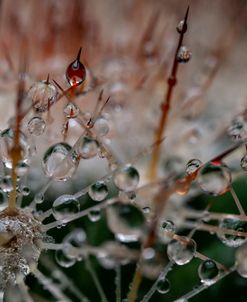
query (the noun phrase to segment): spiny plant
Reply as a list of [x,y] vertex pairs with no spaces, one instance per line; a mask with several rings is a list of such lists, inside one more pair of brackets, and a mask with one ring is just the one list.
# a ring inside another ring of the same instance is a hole
[[[129,45],[126,35],[116,48],[99,48],[94,44],[105,45],[94,32],[98,25],[96,19],[78,25],[83,32],[89,23],[83,42],[92,50],[91,56],[81,47],[72,62],[68,64],[62,78],[49,69],[45,78],[37,80],[28,69],[30,62],[25,34],[20,34],[24,41],[17,71],[13,58],[9,55],[7,43],[3,48],[9,79],[16,84],[15,112],[9,118],[8,125],[0,134],[1,209],[0,214],[0,301],[143,301],[186,301],[212,286],[231,273],[236,272],[243,278],[247,278],[247,218],[244,207],[234,187],[242,180],[247,169],[247,158],[246,151],[247,137],[246,108],[233,118],[229,126],[216,128],[209,127],[210,137],[206,136],[205,143],[199,144],[197,122],[191,128],[191,121],[198,120],[203,111],[198,107],[213,81],[241,24],[234,19],[224,33],[220,47],[215,50],[214,61],[208,64],[201,80],[192,94],[174,94],[182,77],[179,66],[190,61],[192,55],[184,41],[189,35],[190,15],[188,6],[182,20],[178,23],[175,50],[168,52],[167,61],[162,58],[162,46],[158,44],[159,28],[159,12],[153,13],[137,45]],[[183,281],[178,268],[192,264],[196,265],[199,286],[188,289],[187,294],[175,289]],[[205,248],[202,232],[213,235],[213,240],[209,235],[206,240],[219,241],[221,258],[215,252]],[[192,154],[188,162],[170,155],[175,147]],[[173,120],[184,127],[190,150],[186,146]],[[195,142],[200,145],[203,161],[193,157]],[[134,12],[128,19],[133,20],[142,4],[137,1],[133,4]],[[224,252],[230,248],[234,250],[231,261],[224,259]],[[237,13],[243,20],[247,12],[241,4]],[[162,94],[163,100],[159,111],[153,107]],[[127,98],[138,103],[129,108],[123,100]],[[220,140],[220,152],[213,146],[212,140]],[[142,127],[142,136],[139,143],[134,135]],[[175,131],[179,139],[174,143],[168,140]],[[174,96],[186,99],[181,106],[177,104]],[[106,283],[99,267],[103,267],[110,284]],[[85,271],[83,280],[75,280],[80,271]],[[142,104],[142,99],[148,95],[152,102]],[[92,283],[97,292],[92,295],[88,290]],[[176,104],[185,115],[172,111]],[[110,293],[105,285],[116,288],[114,294]],[[129,12],[130,8],[123,6],[124,13]],[[96,65],[92,53],[99,58]],[[153,134],[149,142],[144,138]],[[73,9],[81,7],[78,1]],[[76,24],[74,11],[72,24]],[[144,115],[139,125],[139,115]]]

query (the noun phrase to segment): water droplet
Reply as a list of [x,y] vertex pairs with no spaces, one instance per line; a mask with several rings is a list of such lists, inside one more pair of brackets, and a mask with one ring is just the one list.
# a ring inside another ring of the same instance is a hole
[[175,231],[175,226],[173,222],[169,220],[165,220],[167,221],[163,221],[162,225],[162,229],[166,232],[170,232],[169,233],[171,232],[174,233]]
[[187,175],[190,175],[194,173],[202,164],[202,162],[200,160],[196,159],[192,159],[187,163],[186,168],[186,170],[185,171]]
[[32,102],[34,110],[41,113],[47,111],[49,106],[56,102],[58,94],[56,87],[53,84],[46,81],[42,81],[34,84],[29,90],[27,94],[28,97],[32,99]]
[[104,181],[98,181],[90,187],[88,193],[91,198],[96,201],[101,201],[105,199],[108,194],[108,188]]
[[157,284],[157,288],[156,286],[157,291],[161,294],[167,294],[165,293],[169,292],[170,288],[170,282],[165,278],[163,278],[159,280]]
[[101,117],[97,118],[94,124],[94,129],[97,136],[102,137],[108,134],[109,130],[109,127],[108,122],[105,118]]
[[72,258],[70,258],[65,254],[63,250],[57,250],[55,254],[55,257],[57,262],[61,267],[65,267],[66,268],[70,267],[74,265],[76,261],[76,259]]
[[148,213],[149,215],[151,210],[150,207],[144,207],[143,209],[142,207],[143,213],[147,215]]
[[80,205],[78,200],[71,195],[62,195],[55,200],[52,207],[54,217],[58,220],[63,220],[72,216],[76,213],[78,213],[80,209]]
[[229,230],[233,230],[241,232],[247,232],[247,222],[236,219],[228,218],[226,218],[219,222],[219,227],[222,231],[217,234],[220,240],[226,245],[232,247],[237,247],[241,245],[247,240],[246,237],[243,237],[235,235],[225,234],[223,229]]
[[177,61],[180,63],[187,63],[191,58],[192,54],[190,50],[185,46],[181,46],[178,52],[177,57]]
[[1,181],[0,186],[2,190],[6,193],[8,193],[12,191],[13,189],[12,180],[10,176],[5,176]]
[[79,163],[78,157],[75,151],[72,151],[71,146],[66,143],[59,143],[50,147],[45,153],[43,157],[42,166],[46,176],[51,177],[56,181],[65,181],[72,177],[72,176],[76,170]]
[[118,189],[129,192],[130,191],[134,191],[138,185],[139,181],[139,174],[135,167],[134,167],[129,164],[119,168],[114,172],[113,179],[114,183]]
[[78,147],[78,151],[80,155],[83,159],[87,159],[92,158],[96,156],[98,151],[98,145],[97,141],[90,137],[83,137],[80,142],[79,146]]
[[79,109],[77,105],[71,102],[69,102],[64,108],[64,114],[66,118],[75,118],[77,117],[79,113]]
[[120,202],[118,202],[106,208],[107,222],[110,229],[114,234],[116,238],[120,241],[125,242],[133,242],[142,239],[144,233],[145,225],[145,219],[142,210],[131,204],[127,204]]
[[76,59],[68,66],[66,72],[66,76],[68,83],[72,86],[78,86],[85,81],[86,75],[86,70],[84,66],[80,61],[80,59],[81,49],[80,49]]
[[232,120],[231,124],[227,131],[228,135],[230,136],[233,141],[238,141],[246,138],[247,136],[247,124],[244,116],[238,116]]
[[38,193],[36,194],[34,199],[35,203],[40,204],[44,201],[44,194],[42,193]]
[[93,209],[89,212],[88,217],[91,222],[96,222],[100,220],[101,216],[101,210],[97,208]]
[[247,172],[247,154],[246,154],[241,158],[240,165],[243,171]]
[[179,265],[183,265],[189,263],[193,258],[196,251],[196,244],[194,240],[185,237],[181,237],[181,241],[178,241],[174,240],[169,243],[167,249],[167,254],[170,261],[174,262]]
[[29,167],[29,165],[22,161],[19,161],[17,165],[16,164],[15,172],[17,176],[21,177],[27,174]]
[[198,272],[199,277],[204,284],[209,285],[210,285],[216,282],[216,277],[218,276],[219,272],[219,270],[215,261],[209,259],[202,262],[199,267]]
[[181,20],[178,24],[176,28],[177,32],[181,34],[181,33],[185,33],[187,30],[187,25],[186,23],[184,27],[184,20]]
[[[14,129],[9,128],[1,132],[0,139],[0,150],[2,158],[2,160],[5,166],[10,169],[12,168],[12,160],[10,156],[10,152],[14,146],[14,141],[15,131],[12,130]],[[26,137],[21,131],[19,134],[19,145],[21,152],[21,157],[23,162],[27,163],[29,160],[31,156],[31,149]]]
[[221,163],[217,163],[209,162],[204,165],[199,171],[198,177],[197,180],[200,187],[204,192],[210,195],[218,196],[223,194],[228,190],[231,183],[231,174],[230,170],[225,164]]
[[236,253],[236,269],[240,276],[244,278],[247,278],[247,260],[246,262],[247,256],[247,243],[245,243],[240,247],[239,247]]
[[74,247],[81,247],[85,245],[86,239],[86,234],[84,230],[79,228],[78,228],[76,229],[75,229],[67,235],[65,237],[63,241],[63,243],[69,244],[73,246]]
[[30,190],[29,187],[25,186],[23,188],[22,186],[21,192],[23,196],[28,196],[30,194]]
[[78,229],[75,229],[66,236],[65,237],[63,241],[64,247],[64,254],[70,258],[74,258],[78,259],[78,251],[74,252],[74,248],[81,248],[85,246],[86,242],[86,234],[83,229],[76,228]]
[[39,136],[43,134],[45,130],[46,126],[46,124],[44,120],[40,117],[33,117],[28,123],[27,127],[30,134],[32,135]]

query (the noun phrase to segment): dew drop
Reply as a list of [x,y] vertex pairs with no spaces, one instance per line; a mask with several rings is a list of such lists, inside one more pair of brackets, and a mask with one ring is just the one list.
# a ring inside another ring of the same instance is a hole
[[83,159],[87,159],[92,158],[96,156],[98,152],[98,145],[97,141],[92,138],[87,136],[82,138],[78,147],[78,151],[80,155]]
[[34,110],[41,113],[47,111],[49,106],[56,102],[58,94],[56,87],[53,84],[46,81],[40,81],[42,82],[38,82],[33,85],[32,85],[27,94],[28,97],[32,99],[32,102]]
[[77,117],[79,113],[79,109],[78,106],[71,102],[70,102],[64,107],[64,111],[63,111],[66,118],[75,118]]
[[63,241],[63,243],[72,245],[74,247],[81,247],[85,245],[86,239],[86,234],[84,230],[79,228],[75,229],[67,235],[65,237]]
[[157,291],[161,294],[165,294],[169,292],[170,288],[170,282],[165,278],[163,278],[159,280],[156,287]]
[[239,247],[236,253],[236,269],[239,275],[244,278],[247,278],[247,243],[245,243],[240,247]]
[[97,136],[102,137],[108,134],[109,130],[109,127],[108,122],[105,118],[101,117],[97,118],[94,124],[94,129]]
[[88,193],[91,198],[92,199],[96,201],[101,201],[105,199],[108,194],[108,188],[104,181],[97,181],[96,183],[91,186],[90,185],[89,191]]
[[180,63],[187,63],[191,58],[192,54],[190,50],[185,46],[181,46],[178,52],[177,57],[177,61]]
[[134,191],[137,187],[139,182],[139,174],[135,167],[129,164],[119,168],[114,172],[113,179],[114,183],[118,189],[128,192],[130,191]]
[[42,193],[38,193],[36,194],[34,199],[35,203],[40,204],[44,201],[44,194]]
[[74,265],[76,261],[76,259],[72,258],[70,258],[65,254],[63,250],[57,250],[55,254],[55,258],[57,263],[62,267],[66,268],[70,267]]
[[200,160],[196,159],[192,159],[187,163],[186,168],[186,170],[185,171],[187,175],[190,175],[194,173],[202,164],[202,162]]
[[46,126],[46,124],[44,120],[40,117],[33,117],[28,123],[27,127],[30,134],[32,135],[39,136],[43,134],[45,130]]
[[241,245],[247,240],[246,237],[237,236],[237,235],[224,234],[224,230],[222,229],[232,230],[242,232],[247,232],[247,222],[236,219],[228,218],[226,218],[219,222],[219,228],[223,230],[217,234],[220,240],[226,245],[231,247],[235,247],[235,248]]
[[100,220],[101,218],[101,210],[97,208],[93,209],[89,212],[88,217],[91,222],[96,222]]
[[218,163],[209,162],[204,165],[199,171],[198,177],[197,180],[200,187],[204,192],[210,195],[216,196],[224,194],[229,188],[229,187],[231,183],[231,174],[230,170],[226,165],[222,163],[218,164]]
[[43,157],[42,164],[43,169],[47,177],[52,177],[56,181],[65,181],[72,177],[72,176],[76,170],[79,163],[78,157],[74,151],[73,152],[71,146],[66,143],[58,143],[48,148]]
[[24,186],[23,188],[22,186],[21,192],[23,196],[28,196],[30,194],[30,190],[29,187]]
[[55,200],[52,207],[54,218],[55,216],[56,220],[63,220],[69,218],[80,211],[80,205],[78,200],[71,195],[62,195]]
[[183,242],[174,240],[169,243],[167,247],[167,254],[170,261],[174,262],[179,265],[183,265],[189,263],[193,258],[196,251],[196,244],[194,240],[184,237],[182,237]]
[[80,49],[76,59],[68,66],[66,72],[66,76],[68,83],[72,86],[78,86],[85,81],[86,75],[86,70],[84,66],[80,61],[80,59],[81,49]]
[[145,225],[145,219],[142,210],[131,204],[127,204],[120,202],[118,202],[106,208],[107,222],[110,229],[115,235],[118,240],[122,242],[133,242],[142,239],[144,233]]
[[[0,137],[0,151],[2,159],[3,162],[6,167],[10,169],[12,168],[12,160],[9,154],[11,149],[14,147],[14,141],[15,131],[12,130],[14,129],[9,128],[2,131]],[[23,162],[27,163],[32,155],[30,146],[26,137],[21,131],[19,134],[19,146],[21,150],[21,157]]]
[[240,165],[243,171],[247,172],[247,154],[246,154],[241,158]]
[[1,181],[0,186],[3,191],[3,192],[8,193],[12,191],[13,189],[12,180],[10,176],[5,176]]
[[232,120],[231,124],[227,131],[228,135],[230,136],[233,141],[238,141],[246,138],[247,136],[247,124],[245,118],[242,116],[238,116]]
[[187,25],[186,23],[184,27],[184,20],[181,20],[178,24],[176,28],[176,29],[179,34],[184,33],[187,31]]
[[204,261],[200,264],[198,271],[199,278],[201,279],[201,282],[207,285],[211,285],[216,282],[216,277],[218,276],[219,272],[219,270],[215,261],[209,259]]
[[27,174],[27,173],[29,169],[29,165],[22,161],[19,161],[15,168],[15,172],[17,176],[21,177]]
[[175,231],[175,226],[173,222],[169,220],[165,220],[167,221],[163,221],[162,225],[162,229],[166,232],[171,233],[169,232],[174,233]]

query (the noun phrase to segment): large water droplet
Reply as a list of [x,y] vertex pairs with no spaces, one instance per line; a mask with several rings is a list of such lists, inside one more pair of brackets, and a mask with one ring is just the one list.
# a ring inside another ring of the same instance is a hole
[[245,243],[240,247],[239,247],[236,253],[236,269],[240,276],[244,277],[242,278],[247,278],[247,243]]
[[157,291],[161,294],[167,294],[165,293],[169,292],[170,288],[170,282],[165,278],[163,278],[159,280],[157,284],[157,288],[156,286]]
[[204,192],[210,195],[218,196],[223,194],[228,190],[231,183],[231,174],[230,170],[225,164],[221,163],[216,163],[211,162],[207,163],[200,169],[197,180],[200,187]]
[[105,199],[108,194],[108,188],[104,181],[97,181],[96,183],[91,186],[90,185],[89,191],[88,193],[91,198],[96,201],[101,201]]
[[43,134],[45,130],[46,126],[46,124],[44,120],[40,117],[33,117],[28,123],[27,127],[30,134],[32,135],[39,136]]
[[174,262],[179,265],[183,265],[189,263],[193,258],[196,251],[196,244],[194,240],[185,237],[181,237],[181,241],[178,241],[174,240],[169,243],[167,249],[167,254],[170,261]]
[[242,232],[246,233],[247,231],[247,222],[236,219],[228,218],[221,220],[218,227],[223,231],[217,234],[220,240],[226,245],[232,247],[237,247],[243,244],[247,239],[246,237],[243,237],[235,235],[225,234],[223,229],[230,230],[239,231],[237,232]]
[[196,159],[192,159],[187,163],[186,168],[186,170],[185,171],[187,175],[190,175],[194,173],[202,164],[202,162],[200,160]]
[[180,63],[187,63],[191,58],[192,54],[190,50],[185,46],[181,46],[178,52],[177,57],[177,61]]
[[92,158],[96,156],[98,151],[98,145],[97,141],[90,137],[83,137],[80,142],[79,146],[78,147],[78,151],[80,155],[83,159],[87,159]]
[[113,179],[114,183],[118,189],[129,192],[130,191],[134,191],[137,187],[139,183],[139,174],[135,167],[129,164],[119,168],[114,172]]
[[[11,169],[12,167],[12,160],[10,156],[10,152],[14,146],[14,141],[15,131],[12,130],[14,129],[9,128],[1,132],[0,139],[0,146],[1,158],[3,162],[6,167]],[[31,152],[31,148],[25,135],[21,132],[19,132],[19,145],[21,152],[21,157],[23,162],[26,163],[29,161],[32,154]]]
[[129,204],[125,204],[121,202],[117,202],[106,209],[107,218],[107,222],[110,229],[115,235],[117,239],[123,242],[131,242],[141,240],[144,234],[145,224],[145,219],[143,213],[140,209],[133,205]]
[[80,57],[81,49],[80,49],[76,59],[68,66],[66,72],[66,76],[68,83],[72,86],[78,86],[85,81],[86,75],[86,70],[84,66],[80,61]]
[[72,150],[71,146],[66,143],[59,143],[50,147],[45,153],[43,157],[42,166],[46,176],[51,177],[56,181],[65,181],[72,177],[72,176],[76,170],[79,163],[78,157],[75,151]]
[[63,220],[68,218],[72,216],[80,210],[80,205],[78,200],[71,195],[62,195],[55,200],[52,207],[54,217],[58,220]]
[[53,84],[46,81],[42,81],[34,84],[29,90],[27,96],[31,98],[32,100],[33,107],[36,112],[43,112],[47,111],[49,106],[56,102],[58,94],[56,87]]
[[109,127],[108,122],[105,118],[101,117],[97,118],[94,124],[94,129],[97,136],[102,137],[108,134],[109,130]]
[[204,261],[199,265],[198,272],[199,277],[204,284],[209,285],[210,285],[216,282],[216,277],[218,276],[219,272],[219,270],[215,261],[209,259]]

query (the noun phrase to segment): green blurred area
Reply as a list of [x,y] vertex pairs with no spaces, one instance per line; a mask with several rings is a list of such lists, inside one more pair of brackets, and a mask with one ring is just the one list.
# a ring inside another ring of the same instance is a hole
[[[173,270],[169,272],[167,277],[170,283],[170,289],[168,293],[163,295],[156,292],[151,299],[150,302],[174,301],[197,286],[201,284],[198,274],[198,268],[201,261],[197,259],[193,259],[190,263],[182,266],[175,265]],[[233,301],[234,296],[236,301],[241,302],[247,301],[247,279],[241,278],[235,271],[206,290],[195,296],[189,301],[200,302],[204,302],[213,301],[218,302]],[[56,238],[56,242],[61,242],[65,235],[72,230],[77,227],[83,228],[87,234],[88,243],[95,246],[99,245],[108,240],[114,240],[114,235],[108,228],[104,211],[102,211],[102,216],[100,220],[93,223],[86,217],[80,219],[60,229],[55,229],[50,232],[50,235]],[[198,251],[203,254],[229,267],[234,263],[234,259],[235,249],[225,246],[217,237],[206,232],[197,231],[193,237],[197,244]],[[101,300],[91,276],[86,267],[84,260],[78,262],[73,266],[69,268],[59,268],[68,276],[81,292],[87,296],[90,301],[96,302]],[[238,213],[231,195],[227,192],[224,196],[216,197],[202,195],[198,196],[188,203],[188,206],[199,209],[203,209],[209,201],[214,203],[209,211],[224,213]],[[95,257],[90,257],[90,262],[96,273],[109,302],[116,301],[115,288],[115,270],[108,270],[103,268],[99,263]],[[31,288],[35,301],[55,301],[48,291],[43,288],[32,276],[27,278],[27,282]],[[133,263],[121,267],[121,278],[122,300],[126,297],[129,289],[129,285],[132,280],[135,269],[135,264]],[[247,205],[245,201],[246,191],[246,177],[242,177],[234,183],[234,187],[241,202],[247,212]],[[138,301],[145,295],[155,281],[143,278],[139,293],[139,297]],[[43,252],[42,260],[40,265],[41,271],[51,274],[43,267],[42,262],[50,261],[55,262],[54,252]],[[68,289],[64,292],[75,302],[79,301]],[[85,207],[88,207],[92,201],[87,199]],[[186,230],[184,234],[189,233]]]

